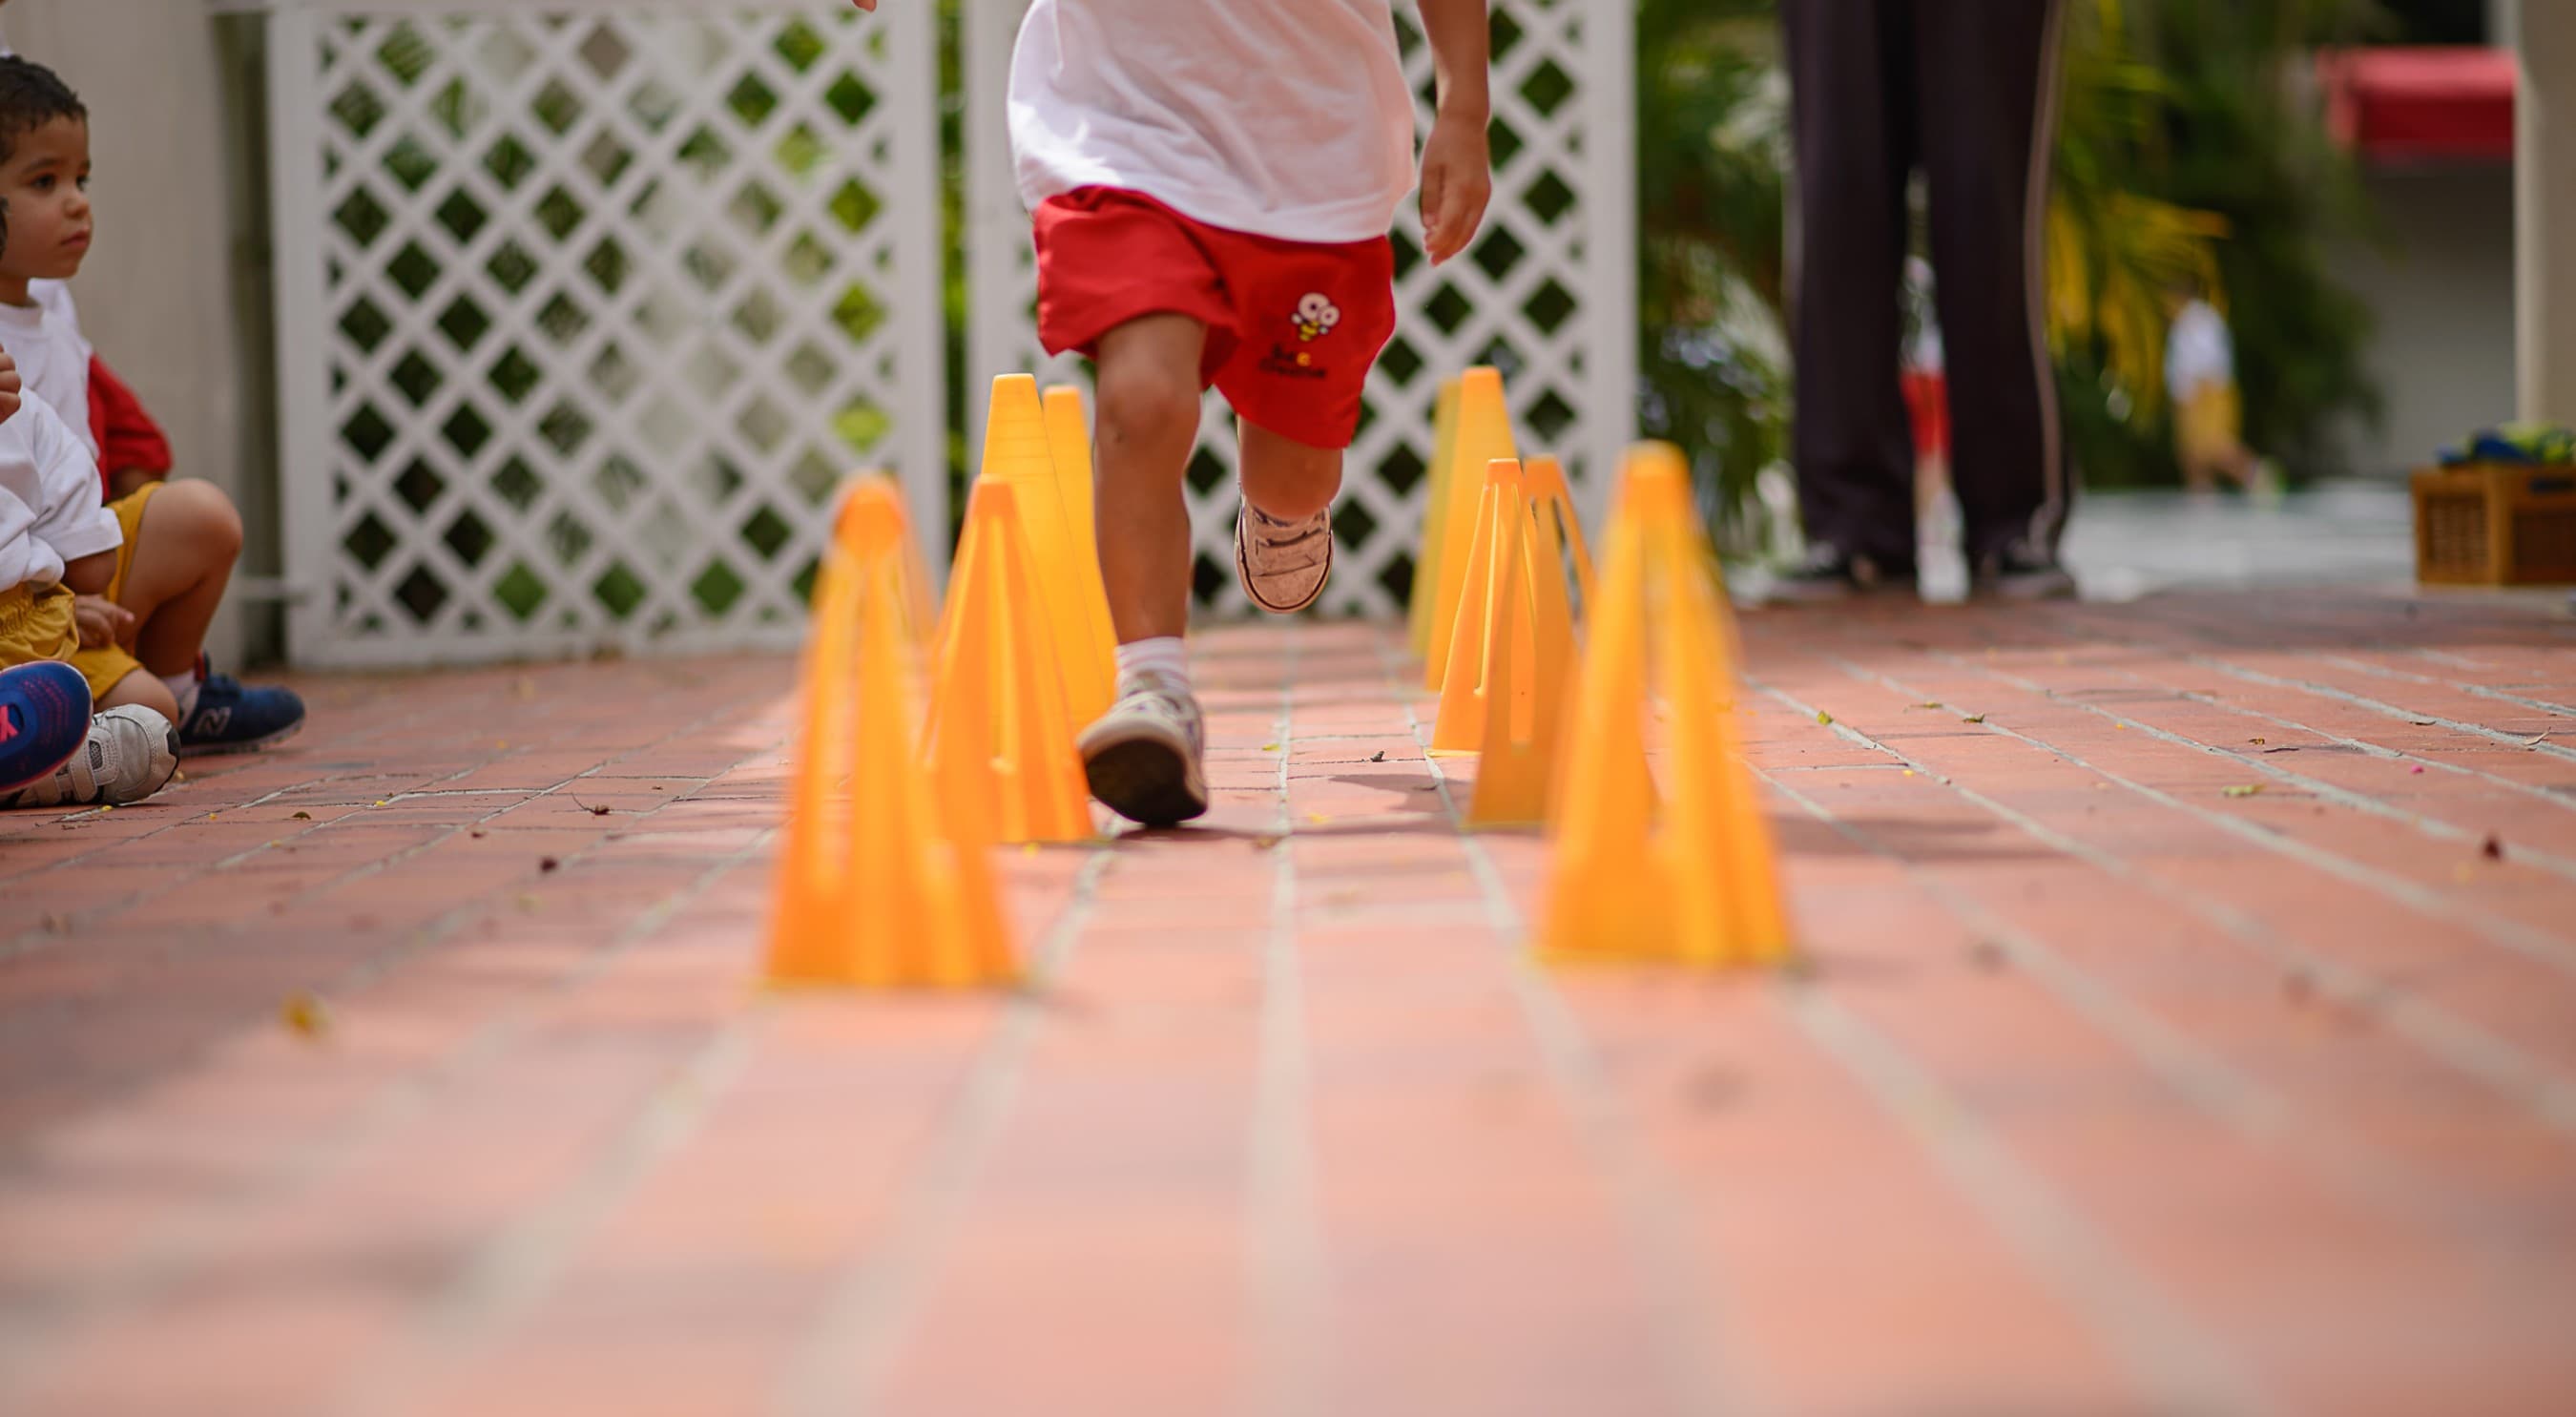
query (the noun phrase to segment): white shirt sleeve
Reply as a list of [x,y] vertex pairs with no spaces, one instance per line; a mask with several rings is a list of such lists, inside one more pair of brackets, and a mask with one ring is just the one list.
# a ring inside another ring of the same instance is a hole
[[118,517],[104,506],[101,481],[96,462],[55,413],[40,399],[27,399],[12,422],[24,422],[23,440],[33,457],[46,498],[34,530],[37,535],[67,562],[117,549],[124,540]]

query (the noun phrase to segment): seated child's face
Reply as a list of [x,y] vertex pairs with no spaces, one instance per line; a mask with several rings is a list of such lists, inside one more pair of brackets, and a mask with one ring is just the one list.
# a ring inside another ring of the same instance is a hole
[[92,242],[93,216],[87,196],[90,167],[86,122],[75,118],[58,118],[19,136],[6,166],[0,168],[0,199],[5,199],[8,225],[5,250],[0,250],[0,273],[14,279],[68,279],[77,274]]

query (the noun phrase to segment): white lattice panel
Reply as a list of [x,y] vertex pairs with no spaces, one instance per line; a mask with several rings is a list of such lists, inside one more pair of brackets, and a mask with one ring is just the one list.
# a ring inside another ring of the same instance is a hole
[[[1496,201],[1471,252],[1435,271],[1421,256],[1419,211],[1409,200],[1397,221],[1399,332],[1371,378],[1363,427],[1351,454],[1337,524],[1342,556],[1323,608],[1338,615],[1386,616],[1401,612],[1421,520],[1439,381],[1475,363],[1495,363],[1505,373],[1524,450],[1563,456],[1588,519],[1597,525],[1606,473],[1635,431],[1636,321],[1633,126],[1634,40],[1632,7],[1587,0],[1495,0],[1493,98]],[[1014,193],[1004,108],[1010,46],[1024,0],[982,0],[967,7],[968,167],[973,317],[968,374],[980,384],[996,372],[1033,369],[1069,378],[1070,362],[1046,363],[1034,335],[1034,264],[1027,221]],[[1235,507],[1232,423],[1213,394],[1190,484],[1201,599],[1221,614],[1248,610],[1230,570]],[[1431,120],[1432,60],[1410,4],[1398,4],[1398,25],[1425,132]],[[980,421],[980,389],[969,404]]]
[[927,4],[899,4],[866,21],[840,0],[758,3],[379,3],[284,8],[272,21],[271,52],[290,575],[308,591],[289,624],[295,657],[321,665],[454,662],[615,649],[701,650],[795,643],[833,489],[855,465],[897,469],[927,530],[946,526],[934,24]]

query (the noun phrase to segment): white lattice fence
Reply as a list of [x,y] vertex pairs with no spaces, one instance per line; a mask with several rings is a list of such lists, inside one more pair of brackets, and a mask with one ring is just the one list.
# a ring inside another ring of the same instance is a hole
[[322,2],[278,7],[270,34],[290,576],[308,592],[289,621],[293,654],[319,665],[458,662],[614,648],[696,650],[795,643],[832,488],[860,464],[898,469],[929,536],[946,528],[934,17],[926,4],[898,4],[864,23],[843,0]]
[[[1421,256],[1419,210],[1408,201],[1396,231],[1401,328],[1373,376],[1336,523],[1343,555],[1324,606],[1334,614],[1381,616],[1399,613],[1411,575],[1432,441],[1433,406],[1441,379],[1477,362],[1504,370],[1525,449],[1562,455],[1588,518],[1597,523],[1606,471],[1635,432],[1636,329],[1632,7],[1589,0],[1493,0],[1496,199],[1483,233],[1468,254],[1436,270]],[[966,12],[970,253],[974,321],[969,343],[970,411],[980,429],[983,381],[999,371],[1039,369],[1044,377],[1075,377],[1071,360],[1047,364],[1034,335],[1034,264],[1027,221],[1014,194],[1003,102],[1011,43],[1025,0],[980,0]],[[1200,596],[1221,614],[1248,610],[1232,576],[1233,435],[1230,417],[1212,394],[1190,483]],[[1410,5],[1399,0],[1398,24],[1424,130],[1431,120],[1431,58]]]

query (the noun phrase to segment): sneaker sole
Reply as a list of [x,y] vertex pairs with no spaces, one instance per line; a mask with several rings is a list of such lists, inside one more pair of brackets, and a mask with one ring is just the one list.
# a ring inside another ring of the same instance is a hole
[[1337,550],[1332,532],[1327,528],[1327,548],[1325,565],[1313,591],[1301,601],[1290,605],[1275,604],[1264,597],[1257,586],[1245,552],[1245,534],[1243,514],[1239,510],[1235,548],[1235,557],[1239,583],[1252,603],[1265,612],[1276,615],[1292,615],[1304,611],[1319,601],[1329,582]]
[[260,738],[215,744],[183,745],[177,755],[182,758],[213,757],[252,752],[288,740],[301,731],[304,721],[300,720]]
[[1204,786],[1192,783],[1193,773],[1185,752],[1169,742],[1142,736],[1085,749],[1084,767],[1089,789],[1096,799],[1121,816],[1148,827],[1171,827],[1197,818],[1209,810]]

